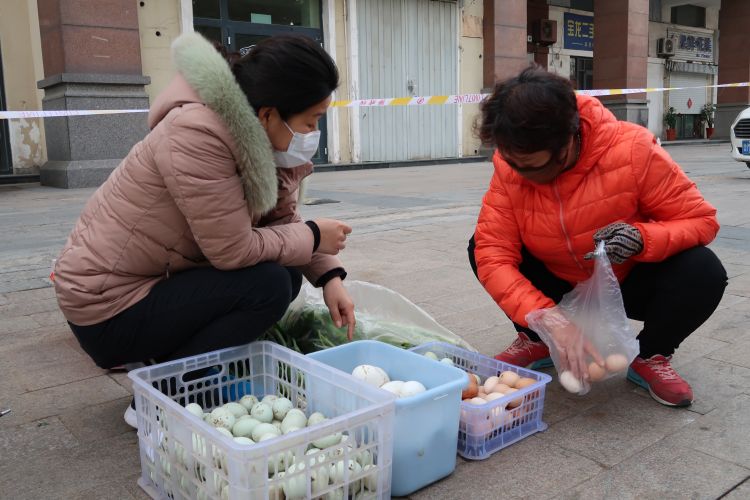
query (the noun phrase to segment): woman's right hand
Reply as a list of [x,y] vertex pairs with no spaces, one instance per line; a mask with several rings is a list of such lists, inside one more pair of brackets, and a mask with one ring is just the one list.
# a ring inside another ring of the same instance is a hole
[[347,235],[352,232],[352,228],[342,221],[331,219],[317,219],[314,221],[320,231],[320,242],[317,251],[324,254],[335,255],[345,248],[345,242]]

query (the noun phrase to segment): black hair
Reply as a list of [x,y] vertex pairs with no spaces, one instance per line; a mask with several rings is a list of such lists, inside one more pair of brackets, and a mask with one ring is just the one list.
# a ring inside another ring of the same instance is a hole
[[315,41],[307,37],[283,35],[262,40],[240,59],[232,64],[232,71],[237,81],[252,107],[257,113],[261,107],[273,107],[277,109],[282,119],[286,120],[291,116],[302,112],[331,95],[339,83],[339,75],[335,63],[327,52]]
[[526,154],[541,151],[550,151],[556,154],[567,146],[571,137],[578,131],[579,123],[576,96],[570,80],[553,74],[537,66],[531,66],[514,77],[496,84],[490,97],[481,104],[481,122],[478,128],[478,135],[485,144],[494,144],[502,151]]

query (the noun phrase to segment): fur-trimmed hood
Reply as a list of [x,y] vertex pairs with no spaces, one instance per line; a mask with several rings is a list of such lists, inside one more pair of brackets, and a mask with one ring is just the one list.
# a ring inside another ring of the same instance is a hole
[[149,127],[154,128],[173,108],[189,103],[202,103],[215,112],[226,126],[235,144],[234,152],[238,170],[242,179],[249,210],[253,213],[265,213],[274,208],[277,202],[278,190],[277,173],[270,142],[256,115],[236,81],[227,63],[206,39],[196,33],[185,33],[177,38],[172,45],[173,61],[179,74],[171,84],[168,91],[162,93],[152,106],[149,116]]

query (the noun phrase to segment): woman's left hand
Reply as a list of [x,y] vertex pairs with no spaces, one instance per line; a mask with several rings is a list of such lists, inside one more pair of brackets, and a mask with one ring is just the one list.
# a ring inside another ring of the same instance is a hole
[[324,301],[328,308],[332,319],[336,327],[340,328],[345,325],[348,327],[347,336],[350,341],[352,340],[356,323],[354,311],[354,305],[348,293],[343,285],[341,278],[335,277],[326,283],[323,288],[323,295]]

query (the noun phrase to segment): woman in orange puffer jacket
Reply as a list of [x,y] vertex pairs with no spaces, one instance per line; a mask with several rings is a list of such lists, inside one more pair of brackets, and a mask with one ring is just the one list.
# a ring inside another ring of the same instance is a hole
[[[666,405],[688,406],[693,400],[691,387],[671,368],[670,359],[677,346],[713,313],[726,288],[727,275],[717,256],[705,246],[713,240],[719,228],[714,209],[645,127],[617,120],[596,98],[576,95],[569,81],[538,68],[528,68],[516,77],[498,84],[482,108],[481,139],[498,147],[493,158],[495,172],[483,202],[474,236],[469,245],[469,258],[477,278],[518,329],[518,338],[496,358],[519,366],[550,366],[549,349],[528,326],[526,315],[533,311],[553,311],[556,303],[579,282],[589,279],[593,269],[592,252],[595,241],[602,241],[619,280],[628,317],[645,322],[639,335],[640,353],[630,367],[628,379],[646,388],[656,400]],[[566,365],[579,367],[584,343],[576,327],[552,327],[552,336]]]

